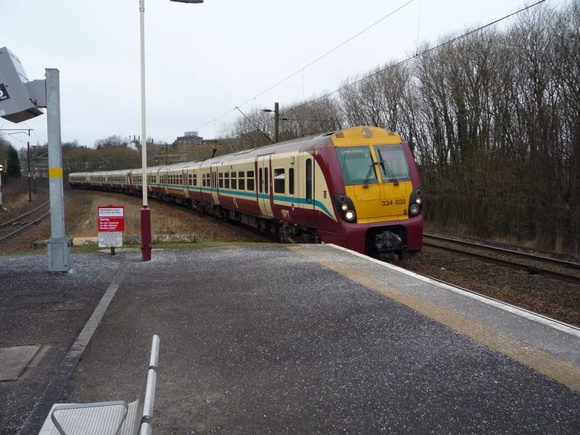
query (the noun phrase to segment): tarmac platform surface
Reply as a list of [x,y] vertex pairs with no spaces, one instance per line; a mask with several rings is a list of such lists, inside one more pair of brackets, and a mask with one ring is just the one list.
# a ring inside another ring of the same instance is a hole
[[325,434],[330,433],[580,433],[580,330],[422,277],[331,245],[274,246],[236,246],[196,249],[154,250],[151,262],[142,262],[139,250],[117,250],[116,257],[105,253],[72,253],[72,269],[67,273],[48,274],[46,255],[0,258],[0,376],[4,370],[8,379],[0,383],[0,434],[37,433],[53,403],[137,399],[141,387],[153,333],[161,337],[160,365],[153,427],[158,434],[253,433]]

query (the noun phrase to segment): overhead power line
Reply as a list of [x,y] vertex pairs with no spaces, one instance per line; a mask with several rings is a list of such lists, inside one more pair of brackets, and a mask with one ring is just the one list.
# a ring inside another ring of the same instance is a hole
[[253,97],[238,105],[234,108],[196,128],[198,130],[212,123],[236,110],[239,110],[239,106],[244,106],[259,97],[282,84],[292,78],[339,49],[350,42],[369,30],[409,5],[416,0],[409,0],[404,4],[389,13],[364,29],[360,31],[337,46],[323,54],[317,58],[280,81],[257,94]]
[[[468,31],[464,33],[409,57],[396,63],[387,66],[371,73],[353,82],[340,87],[319,97],[307,101],[295,107],[296,108],[300,107],[309,103],[318,101],[371,78],[390,69],[398,67],[438,49],[456,42],[471,35],[508,19],[539,5],[547,0],[540,0],[536,2],[472,30]],[[361,31],[338,46],[331,50],[276,84],[271,86],[240,105],[242,106],[254,100],[265,93],[278,86],[302,71],[343,46],[376,25],[408,5],[415,0],[411,0],[406,3],[365,29]],[[197,128],[200,129],[211,123],[216,121],[222,118],[236,110],[240,110],[238,105],[234,109],[230,110]]]
[[439,49],[487,28],[512,17],[538,5],[545,2],[547,0],[541,0],[517,11],[472,30],[425,50],[394,64],[389,65],[365,76],[360,79],[348,84],[328,93],[297,106],[298,108],[310,102],[314,102],[322,99],[369,79],[390,69],[403,65],[408,62],[423,56],[431,52]]
[[285,82],[321,60],[331,54],[356,38],[366,32],[386,19],[390,17],[396,13],[415,1],[416,0],[409,0],[409,1],[388,14],[369,26],[348,39],[334,48],[319,57],[305,66],[296,71],[285,78],[256,95],[245,102],[241,104],[241,107],[245,105]]

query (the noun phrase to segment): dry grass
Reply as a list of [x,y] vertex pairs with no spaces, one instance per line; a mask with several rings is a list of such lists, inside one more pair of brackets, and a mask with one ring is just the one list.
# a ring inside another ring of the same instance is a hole
[[[140,197],[117,194],[69,190],[66,197],[79,205],[72,210],[67,209],[67,237],[92,237],[98,235],[98,218],[97,211],[99,206],[125,206],[125,227],[124,236],[141,236],[140,226],[142,202]],[[155,201],[150,201],[149,206],[151,210],[151,230],[153,235],[168,234],[176,234],[195,235],[199,241],[236,242],[243,241],[256,241],[256,238],[241,231],[237,228],[227,225],[215,219],[203,216],[184,208],[166,204]]]

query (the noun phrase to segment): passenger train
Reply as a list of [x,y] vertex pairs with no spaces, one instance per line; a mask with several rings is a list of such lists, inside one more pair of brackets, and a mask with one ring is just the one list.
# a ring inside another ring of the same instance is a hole
[[[285,242],[317,242],[332,243],[362,253],[377,257],[398,255],[401,259],[421,251],[423,230],[422,193],[418,171],[407,143],[395,133],[377,127],[354,127],[314,137],[302,138],[204,160],[146,168],[148,196],[155,198],[188,205],[199,211],[248,225],[266,232],[275,233]],[[142,195],[143,169],[132,169],[83,173],[70,173],[69,178],[70,187],[101,190]]]

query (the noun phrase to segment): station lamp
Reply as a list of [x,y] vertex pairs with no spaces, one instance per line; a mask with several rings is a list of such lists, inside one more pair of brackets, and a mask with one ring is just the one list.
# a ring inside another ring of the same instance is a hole
[[[143,206],[140,213],[141,221],[141,239],[142,261],[151,261],[151,221],[150,210],[148,206],[147,189],[147,146],[146,123],[146,106],[145,83],[145,43],[144,30],[145,24],[144,20],[145,6],[145,0],[139,0],[140,24],[140,59],[141,81],[141,143],[142,165],[141,181]],[[205,0],[169,0],[175,2],[198,4],[203,3]]]

